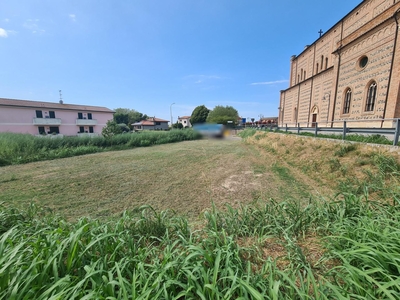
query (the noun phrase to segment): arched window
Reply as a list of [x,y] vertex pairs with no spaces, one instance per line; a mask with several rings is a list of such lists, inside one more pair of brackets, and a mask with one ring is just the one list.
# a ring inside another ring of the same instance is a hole
[[301,82],[300,81],[300,75],[298,75],[298,78],[297,83]]
[[325,60],[325,69],[327,69],[328,65],[328,57],[326,57]]
[[316,67],[316,73],[318,73],[319,65],[317,62]]
[[350,88],[348,89],[347,90],[345,94],[345,99],[343,109],[343,114],[348,114],[350,110],[350,106],[351,102],[352,92]]
[[323,70],[324,57],[322,54],[321,59],[321,70]]
[[301,75],[301,80],[303,80],[303,69],[302,68],[300,73]]
[[366,100],[365,111],[372,111],[374,110],[374,106],[376,99],[376,94],[377,86],[376,82],[372,82],[369,86],[368,89],[367,98]]
[[304,71],[304,80],[306,80],[306,71]]

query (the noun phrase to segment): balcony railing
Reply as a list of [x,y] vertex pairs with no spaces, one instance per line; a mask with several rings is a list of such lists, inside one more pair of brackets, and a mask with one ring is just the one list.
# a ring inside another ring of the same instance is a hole
[[90,126],[97,125],[97,120],[95,119],[76,119],[76,125],[81,126]]
[[33,124],[36,125],[42,126],[45,125],[61,125],[61,119],[59,118],[33,118]]

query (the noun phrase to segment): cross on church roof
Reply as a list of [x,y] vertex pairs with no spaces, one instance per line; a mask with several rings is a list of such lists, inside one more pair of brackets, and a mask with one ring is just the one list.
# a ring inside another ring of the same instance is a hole
[[320,38],[323,32],[321,28],[320,31],[317,32],[320,34],[319,36]]

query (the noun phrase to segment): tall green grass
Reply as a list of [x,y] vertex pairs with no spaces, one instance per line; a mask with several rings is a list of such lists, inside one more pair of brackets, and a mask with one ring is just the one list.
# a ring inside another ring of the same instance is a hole
[[188,129],[187,130],[159,131],[151,131],[139,133],[125,134],[116,135],[110,138],[105,138],[101,136],[93,137],[74,137],[52,138],[38,137],[26,134],[0,133],[0,166],[26,163],[35,161],[48,160],[87,154],[110,150],[117,150],[128,149],[134,147],[141,147],[189,140],[193,140],[201,138],[200,134],[192,130]]
[[[366,195],[341,194],[339,198],[311,200],[305,205],[293,200],[278,203],[272,200],[256,203],[236,209],[228,206],[225,210],[218,210],[215,206],[204,214],[204,228],[190,226],[185,218],[178,216],[171,211],[158,212],[147,206],[123,213],[120,218],[104,221],[85,218],[71,224],[61,217],[32,205],[23,210],[18,210],[2,205],[0,209],[0,299],[400,299],[400,212],[398,199],[393,205],[370,201]],[[314,242],[310,250],[303,244],[308,241]],[[313,249],[320,254],[316,259],[312,253]],[[271,249],[278,249],[277,255],[272,255]]]

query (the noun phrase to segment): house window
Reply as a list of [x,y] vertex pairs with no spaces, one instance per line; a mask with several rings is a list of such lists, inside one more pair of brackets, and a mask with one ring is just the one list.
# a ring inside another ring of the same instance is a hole
[[45,134],[45,128],[43,126],[39,126],[38,129],[39,134]]
[[59,127],[51,127],[50,125],[49,129],[48,134],[59,134]]
[[345,96],[345,100],[343,110],[343,114],[348,114],[350,110],[350,106],[352,94],[351,88],[347,89]]
[[36,110],[36,118],[43,118],[43,114],[41,110]]
[[89,126],[89,133],[94,133],[94,131],[93,126]]
[[80,112],[78,112],[78,119],[83,119],[83,114]]
[[156,125],[161,125],[161,122],[156,122]]
[[51,118],[55,118],[55,112],[53,111],[49,111],[49,117]]
[[185,125],[187,123],[185,119],[184,122]]
[[92,119],[92,113],[88,113],[87,115],[88,119]]
[[79,133],[84,133],[84,128],[85,127],[81,126],[79,128]]
[[376,82],[372,82],[369,87],[368,90],[366,102],[365,111],[373,111],[376,98],[376,92],[377,86]]

